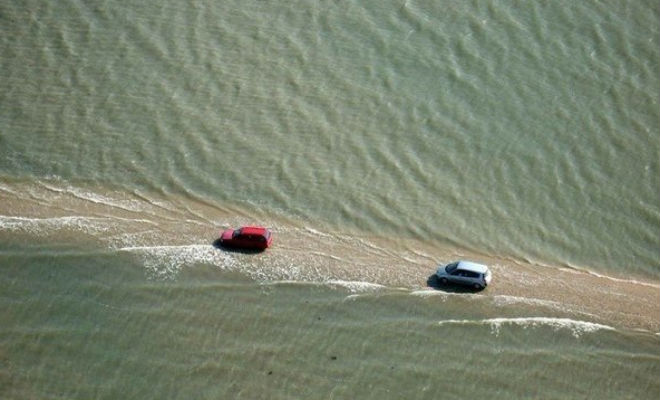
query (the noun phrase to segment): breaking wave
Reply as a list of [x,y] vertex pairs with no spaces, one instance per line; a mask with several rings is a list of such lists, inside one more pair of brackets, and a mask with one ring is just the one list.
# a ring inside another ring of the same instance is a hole
[[235,259],[226,253],[221,252],[209,245],[193,244],[191,245],[165,246],[145,246],[125,247],[117,249],[118,251],[133,253],[140,257],[145,268],[150,276],[157,279],[171,279],[175,277],[183,267],[198,264],[210,264],[225,269],[235,267]]
[[330,280],[325,283],[332,286],[342,287],[348,290],[353,293],[358,293],[371,292],[381,290],[386,288],[385,286],[378,284],[368,282],[354,281],[334,280]]
[[517,318],[495,318],[476,320],[445,320],[437,322],[441,326],[459,325],[462,326],[470,325],[481,326],[490,326],[492,334],[499,335],[500,329],[504,326],[516,326],[524,329],[531,328],[548,327],[556,331],[563,330],[569,330],[573,336],[578,337],[586,333],[590,333],[602,330],[616,330],[612,326],[605,325],[591,322],[575,320],[567,318],[539,317],[521,317]]
[[89,233],[96,233],[108,231],[109,227],[108,223],[112,221],[110,218],[98,217],[74,216],[70,216],[43,218],[13,217],[12,216],[0,216],[0,230],[15,231],[20,231],[36,235],[48,234],[58,230],[69,229]]

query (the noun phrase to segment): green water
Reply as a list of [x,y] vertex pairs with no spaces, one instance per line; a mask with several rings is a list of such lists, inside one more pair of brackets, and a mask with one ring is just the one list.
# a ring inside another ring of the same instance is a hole
[[[460,398],[476,396],[499,398],[651,398],[659,392],[657,338],[647,334],[618,331],[602,326],[557,321],[540,323],[518,318],[530,312],[525,307],[501,309],[476,298],[443,295],[421,296],[402,290],[378,290],[355,293],[344,289],[290,282],[259,283],[200,264],[187,270],[174,282],[148,281],[132,258],[101,254],[2,256],[3,266],[2,390],[4,398],[435,398]],[[488,321],[496,316],[502,321]]]
[[590,268],[625,269],[658,277],[659,180],[658,41],[657,5],[652,2],[554,3],[512,6],[494,1],[463,5],[430,2],[279,4],[240,1],[121,5],[112,3],[38,2],[3,5],[3,75],[0,173],[32,179],[56,178],[120,185],[130,191],[145,188],[192,195],[219,204],[226,200],[309,219],[315,224],[447,241],[482,252]]

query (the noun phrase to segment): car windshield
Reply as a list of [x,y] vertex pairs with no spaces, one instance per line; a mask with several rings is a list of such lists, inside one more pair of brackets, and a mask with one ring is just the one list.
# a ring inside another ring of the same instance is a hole
[[232,235],[233,238],[239,237],[237,236],[241,235],[242,229],[235,229]]
[[458,266],[458,262],[453,263],[449,264],[445,267],[445,269],[447,273],[451,273],[456,270],[456,269]]

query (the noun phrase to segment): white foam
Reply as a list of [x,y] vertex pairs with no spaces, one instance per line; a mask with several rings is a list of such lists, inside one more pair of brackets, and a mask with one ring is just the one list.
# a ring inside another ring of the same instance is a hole
[[289,285],[306,286],[310,285],[313,286],[317,286],[321,284],[314,282],[309,282],[296,280],[284,279],[280,279],[282,280],[263,281],[259,283],[262,286],[266,286]]
[[496,305],[504,306],[516,304],[521,304],[537,306],[543,306],[557,309],[558,308],[563,309],[564,305],[560,303],[555,301],[532,298],[514,296],[506,295],[496,295],[492,297],[493,301]]
[[61,194],[67,194],[79,199],[91,202],[97,204],[132,212],[145,211],[145,202],[133,199],[116,199],[69,185],[64,188],[54,186],[48,183],[43,182],[39,182],[40,185],[50,191]]
[[115,199],[95,193],[72,187],[68,187],[67,191],[75,197],[98,204],[133,212],[144,211],[145,209],[145,205],[142,201],[135,200]]
[[325,233],[322,232],[307,226],[305,226],[304,229],[307,232],[317,236],[326,238],[330,238],[333,237],[329,234]]
[[485,297],[484,295],[473,293],[447,292],[430,288],[425,289],[414,290],[409,293],[414,296],[425,297],[433,297],[437,296],[445,299],[451,297],[474,298],[480,299]]
[[155,222],[144,219],[135,219],[116,217],[102,217],[80,216],[75,215],[44,218],[39,218],[15,216],[8,216],[0,215],[0,231],[24,232],[39,236],[49,235],[64,230],[83,232],[90,235],[97,235],[104,237],[118,231],[124,231],[120,228],[124,222],[128,226],[133,226],[137,223],[153,226],[158,226]]
[[189,245],[163,246],[140,246],[124,247],[117,249],[118,251],[134,253],[140,256],[146,269],[152,278],[161,279],[171,279],[175,277],[183,267],[201,263],[213,265],[222,268],[228,268],[233,266],[235,262],[234,258],[224,252],[219,251],[213,247],[207,244],[191,244]]
[[343,287],[347,289],[353,293],[360,293],[377,291],[386,288],[385,286],[378,284],[368,282],[358,281],[331,280],[330,280],[329,280],[324,283],[334,286],[338,286]]
[[309,254],[331,259],[335,261],[341,261],[339,262],[346,261],[340,257],[335,255],[317,251],[311,251],[307,253]]
[[411,291],[411,295],[423,297],[439,296],[443,297],[450,294],[450,293],[445,292],[433,289],[422,289],[420,290],[415,290]]
[[106,232],[109,228],[108,224],[109,218],[98,217],[69,216],[45,218],[36,218],[5,216],[0,216],[0,229],[11,231],[22,231],[34,234],[47,234],[57,230],[68,229],[72,229],[89,233]]
[[498,336],[500,329],[503,325],[512,325],[524,328],[549,327],[557,331],[562,329],[566,329],[570,330],[574,337],[578,337],[585,333],[589,333],[601,330],[615,330],[613,327],[601,324],[564,318],[542,317],[521,317],[517,318],[496,318],[476,320],[449,320],[439,321],[438,325],[487,325],[491,327],[491,331]]
[[648,282],[644,282],[634,279],[629,279],[617,278],[601,274],[588,270],[587,269],[586,273],[599,278],[606,279],[616,282],[630,283],[631,284],[650,287],[653,288],[660,289],[660,284],[656,284]]
[[587,317],[597,317],[597,315],[592,313],[586,312],[580,309],[580,307],[576,305],[562,303],[550,300],[504,295],[497,295],[492,298],[495,305],[502,306],[507,306],[519,304],[544,307],[574,314],[578,314]]
[[16,191],[9,187],[4,185],[5,184],[0,183],[0,191],[2,191],[16,195],[17,194],[19,194]]

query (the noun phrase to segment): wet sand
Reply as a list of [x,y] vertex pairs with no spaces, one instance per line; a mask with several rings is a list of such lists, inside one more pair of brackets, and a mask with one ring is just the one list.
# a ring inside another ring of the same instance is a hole
[[[7,243],[14,240],[50,243],[86,243],[113,251],[147,251],[149,256],[156,257],[149,263],[157,277],[173,278],[179,269],[199,263],[211,263],[223,269],[232,269],[258,280],[293,280],[311,282],[343,281],[377,285],[408,290],[431,290],[443,292],[464,292],[461,288],[436,286],[432,280],[437,264],[459,259],[470,259],[491,265],[494,277],[492,283],[485,291],[464,293],[492,297],[495,302],[527,304],[542,313],[552,312],[558,315],[624,328],[660,332],[660,283],[643,277],[625,278],[612,276],[593,268],[583,270],[559,266],[545,265],[478,254],[454,247],[408,239],[379,238],[355,232],[338,232],[328,228],[311,227],[303,222],[265,215],[250,214],[238,207],[219,208],[211,204],[175,196],[161,197],[137,193],[125,193],[40,184],[3,183],[0,187],[0,239]],[[272,227],[275,239],[272,248],[263,253],[255,254],[225,251],[212,246],[221,228],[252,223],[256,220]]]
[[[570,317],[623,328],[660,332],[660,283],[641,278],[625,279],[573,268],[533,264],[495,258],[411,240],[396,244],[389,240],[372,238],[365,240],[355,237],[330,236],[316,248],[309,246],[309,240],[299,240],[282,233],[279,244],[282,248],[273,247],[272,254],[291,252],[293,248],[300,248],[297,262],[301,265],[325,265],[327,274],[343,279],[370,282],[393,287],[416,288],[449,292],[469,293],[477,295],[493,297],[494,301],[502,303],[510,302],[541,306],[546,310],[554,310]],[[438,285],[433,278],[437,264],[460,259],[476,260],[490,265],[493,272],[493,282],[485,290],[476,292],[458,287]],[[305,262],[306,258],[320,254],[326,261]],[[336,243],[329,246],[328,242]]]

